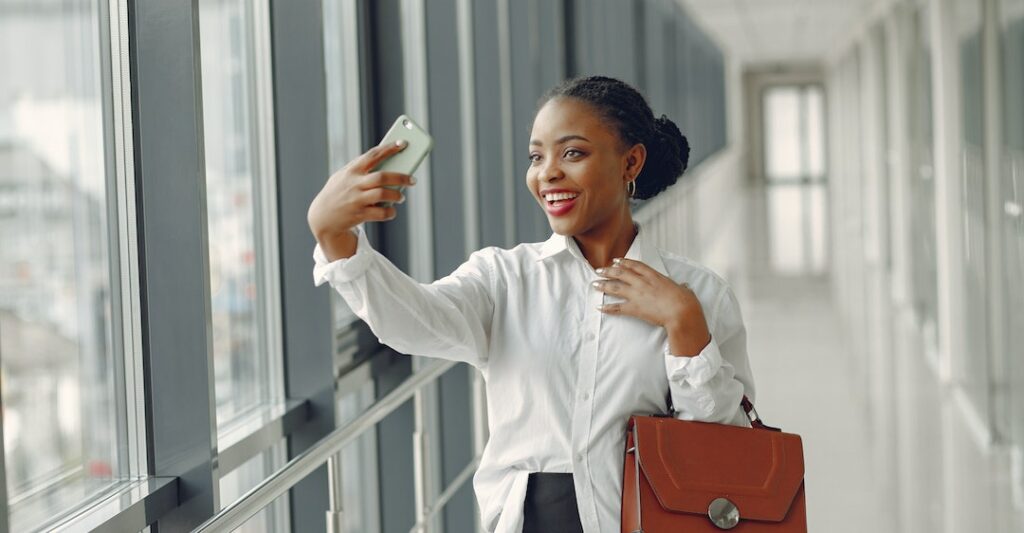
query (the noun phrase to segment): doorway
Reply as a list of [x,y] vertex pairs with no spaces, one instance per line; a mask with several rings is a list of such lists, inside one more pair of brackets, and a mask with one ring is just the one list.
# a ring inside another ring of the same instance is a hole
[[825,274],[827,267],[827,205],[825,139],[825,115],[823,90],[820,84],[767,85],[762,91],[760,100],[762,152],[765,200],[769,266],[774,274],[790,276]]

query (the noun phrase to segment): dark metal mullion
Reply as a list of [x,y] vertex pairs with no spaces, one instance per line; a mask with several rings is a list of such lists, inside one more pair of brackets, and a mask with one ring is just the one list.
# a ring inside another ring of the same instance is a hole
[[142,336],[147,423],[148,470],[151,476],[178,477],[178,507],[154,524],[169,531],[189,530],[213,515],[219,506],[218,478],[214,451],[216,447],[215,402],[213,378],[211,310],[208,265],[205,165],[203,143],[198,8],[196,2],[164,2],[157,0],[135,0],[130,4],[129,29],[140,283]]
[[[289,3],[270,0],[270,15],[277,179],[282,317],[286,398],[309,399],[310,420],[288,438],[288,458],[294,458],[333,430],[335,419],[331,313],[329,291],[313,286],[311,256],[315,243],[305,220],[309,204],[329,175],[328,129],[324,61],[322,7],[320,2]],[[327,471],[322,465],[290,490],[291,530],[296,531],[325,531],[328,506]]]

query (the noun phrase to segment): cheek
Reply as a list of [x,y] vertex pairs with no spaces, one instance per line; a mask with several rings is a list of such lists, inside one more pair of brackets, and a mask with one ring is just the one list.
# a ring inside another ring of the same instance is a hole
[[582,179],[585,180],[585,187],[589,190],[596,192],[601,198],[613,198],[621,181],[615,172],[610,172],[608,166],[595,164],[584,170]]
[[538,182],[537,177],[537,173],[532,166],[527,168],[525,175],[525,182],[528,188],[532,190],[537,189],[537,184]]

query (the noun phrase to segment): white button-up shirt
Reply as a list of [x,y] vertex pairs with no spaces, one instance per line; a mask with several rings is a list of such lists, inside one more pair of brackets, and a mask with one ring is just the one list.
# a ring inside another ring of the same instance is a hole
[[353,230],[359,236],[356,254],[329,263],[318,245],[314,252],[314,280],[317,285],[328,282],[382,341],[399,352],[467,362],[480,370],[486,381],[489,439],[473,481],[484,529],[489,532],[521,533],[528,473],[533,472],[572,472],[583,529],[588,533],[619,532],[626,422],[631,414],[666,413],[669,393],[678,418],[749,426],[739,403],[743,394],[754,400],[754,385],[746,349],[746,334],[736,297],[725,281],[705,267],[678,255],[658,250],[640,228],[625,257],[641,261],[678,283],[687,282],[702,305],[713,339],[696,358],[669,355],[666,329],[629,316],[603,314],[595,306],[624,300],[594,289],[590,283],[600,278],[571,238],[554,233],[546,242],[521,244],[511,249],[488,247],[471,254],[468,260],[448,276],[429,284],[416,282],[370,246],[361,225]]

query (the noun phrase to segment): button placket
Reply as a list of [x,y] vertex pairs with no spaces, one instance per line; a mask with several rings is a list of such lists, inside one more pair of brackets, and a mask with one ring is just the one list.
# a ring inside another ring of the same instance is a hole
[[598,333],[600,326],[601,312],[595,308],[601,301],[602,293],[591,285],[594,274],[587,264],[588,274],[582,277],[585,294],[583,314],[579,324],[584,333],[580,352],[579,365],[577,369],[577,390],[572,419],[572,435],[571,440],[574,462],[574,473],[578,474],[577,482],[582,492],[580,496],[592,498],[590,474],[586,470],[586,452],[590,438],[592,410],[590,399],[594,388],[599,339]]

